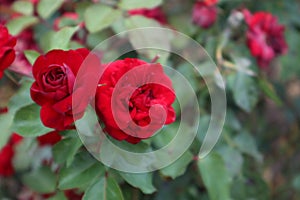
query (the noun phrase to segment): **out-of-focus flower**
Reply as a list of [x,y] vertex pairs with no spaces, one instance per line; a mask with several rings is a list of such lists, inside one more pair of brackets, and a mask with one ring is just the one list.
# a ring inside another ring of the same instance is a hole
[[14,47],[16,44],[16,38],[9,34],[8,30],[5,26],[1,25],[0,26],[0,77],[1,79],[3,75],[3,71],[11,65],[15,58],[15,52]]
[[151,19],[153,19],[164,25],[167,24],[167,19],[163,11],[160,7],[156,7],[156,8],[149,9],[145,8],[139,9],[134,9],[127,12],[131,15],[141,15]]
[[252,55],[256,58],[257,62],[260,67],[264,68],[268,67],[273,59],[278,56],[286,53],[288,49],[285,39],[284,34],[285,27],[279,24],[276,17],[274,17],[271,13],[265,12],[257,12],[252,15],[247,9],[243,10],[244,15],[248,28],[246,35],[247,39],[247,45],[250,50]]
[[203,28],[208,28],[212,26],[215,22],[217,17],[217,9],[216,5],[218,1],[219,0],[204,0],[202,1],[197,1],[194,5],[192,15],[192,19],[193,23]]
[[0,176],[7,177],[12,176],[15,172],[12,161],[15,153],[14,149],[16,144],[18,144],[22,139],[22,137],[14,133],[11,137],[8,143],[1,149],[0,154]]

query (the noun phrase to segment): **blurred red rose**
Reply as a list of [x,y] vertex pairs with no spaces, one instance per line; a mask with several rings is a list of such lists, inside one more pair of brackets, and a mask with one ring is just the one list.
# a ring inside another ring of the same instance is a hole
[[37,137],[38,142],[40,146],[44,146],[47,145],[53,146],[54,145],[62,139],[62,137],[59,133],[58,131],[54,131],[50,132],[44,135]]
[[32,66],[29,62],[25,56],[24,51],[27,50],[32,50],[39,51],[37,44],[34,39],[34,33],[32,29],[27,29],[23,31],[17,36],[18,40],[15,48],[16,52],[16,58],[12,64],[13,65],[9,68],[12,70],[23,75],[30,76],[32,76]]
[[[88,103],[89,99],[87,98],[83,98],[86,94],[86,87],[79,87],[74,88],[74,84],[78,71],[89,52],[87,49],[81,48],[81,49],[65,51],[61,50],[53,50],[44,55],[38,57],[33,66],[33,74],[35,81],[31,88],[31,96],[34,101],[41,106],[42,106],[40,115],[42,121],[45,126],[59,130],[64,130],[70,128],[74,120],[81,118]],[[77,106],[72,106],[72,98],[80,99]],[[89,77],[81,77],[82,83],[88,84]]]
[[279,24],[276,17],[271,14],[267,12],[257,12],[252,15],[249,11],[245,9],[243,11],[246,22],[248,26],[247,35],[246,33],[247,41],[247,45],[250,50],[252,55],[256,57],[259,67],[265,68],[270,65],[270,63],[276,56],[281,55],[286,53],[288,49],[284,36],[284,32],[285,28],[284,26]]
[[160,7],[156,7],[156,8],[149,9],[145,8],[139,9],[134,9],[127,12],[131,15],[141,15],[151,19],[153,19],[164,25],[165,24],[167,24],[167,19],[163,11]]
[[216,0],[204,0],[202,1],[197,1],[194,5],[193,9],[192,18],[193,23],[203,28],[208,28],[212,26],[215,22],[217,17],[217,9],[216,5],[218,1]]
[[14,149],[15,145],[19,143],[22,139],[22,137],[14,133],[11,137],[8,143],[1,149],[0,154],[0,176],[7,177],[11,176],[15,173],[14,170],[12,162],[12,160],[14,156]]
[[[106,65],[107,67],[99,82],[99,86],[96,96],[96,110],[100,118],[105,124],[105,131],[114,138],[118,140],[125,140],[131,143],[137,143],[142,139],[150,138],[163,124],[169,124],[175,121],[176,116],[174,110],[171,106],[175,99],[175,93],[172,87],[172,82],[165,74],[161,65],[159,64],[150,64],[140,60],[128,58],[124,60],[119,60]],[[159,109],[163,109],[164,113],[166,114],[165,119]]]
[[81,200],[83,196],[83,193],[81,192],[77,192],[79,191],[73,189],[71,190],[65,190],[64,193],[68,200]]
[[10,35],[7,28],[2,25],[0,25],[0,78],[2,78],[4,70],[9,67],[14,60],[15,58],[15,52],[14,47],[16,44],[16,38]]
[[8,112],[8,108],[7,107],[3,107],[1,108],[0,109],[0,114],[4,114]]

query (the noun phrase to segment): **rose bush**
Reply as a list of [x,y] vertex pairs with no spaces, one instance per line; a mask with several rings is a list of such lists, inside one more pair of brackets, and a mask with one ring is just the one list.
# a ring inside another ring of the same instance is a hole
[[[154,199],[158,200],[209,199],[213,200],[226,199],[300,199],[299,148],[299,106],[300,94],[299,85],[300,69],[298,65],[300,61],[299,18],[300,0],[255,1],[181,0],[124,0],[114,1],[86,0],[82,1],[68,0],[0,0],[0,199],[37,200],[95,199],[122,200]],[[217,131],[205,137],[208,128],[219,126],[224,122],[224,126],[218,142],[205,158],[199,156],[199,151],[206,151],[206,141],[213,142],[212,137]],[[226,101],[216,106],[211,94],[221,95],[226,92]],[[174,157],[174,162],[161,169],[155,161],[161,163]],[[221,111],[223,105],[227,105],[225,122],[222,113],[214,116],[214,111]],[[186,147],[185,140],[194,136],[191,146]],[[195,43],[201,44],[205,51],[195,49]],[[190,42],[178,39],[182,32]],[[140,173],[127,173],[140,170],[141,165],[146,169]],[[197,59],[199,63],[189,62],[185,58]],[[116,163],[125,171],[114,170]],[[188,93],[191,89],[195,95],[194,101]],[[199,110],[201,117],[191,115]],[[199,74],[191,65],[203,72]],[[171,52],[180,50],[182,55]],[[163,28],[170,29],[167,34]],[[181,155],[179,149],[185,150]]]

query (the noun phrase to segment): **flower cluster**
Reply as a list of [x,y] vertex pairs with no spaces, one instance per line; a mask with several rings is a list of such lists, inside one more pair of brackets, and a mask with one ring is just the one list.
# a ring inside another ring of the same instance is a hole
[[[137,143],[142,139],[151,137],[164,124],[169,124],[175,121],[175,113],[171,105],[175,99],[175,95],[171,81],[164,73],[161,64],[150,64],[137,59],[126,59],[107,64],[99,65],[99,73],[104,69],[106,69],[99,81],[100,86],[96,93],[96,109],[100,119],[105,123],[105,131],[114,138],[118,140],[125,140],[131,143]],[[56,50],[52,50],[45,55],[41,55],[36,61],[33,66],[33,73],[35,80],[31,88],[31,96],[34,101],[41,106],[41,120],[45,126],[59,130],[71,129],[74,121],[81,118],[91,98],[87,88],[93,87],[93,86],[74,88],[74,83],[76,78],[80,80],[77,76],[78,71],[89,52],[86,48],[68,51]],[[126,80],[126,85],[121,85],[117,87],[118,81],[130,71],[134,72]],[[158,111],[150,111],[152,106],[161,106],[166,114],[165,119],[163,114]],[[75,98],[82,101],[75,109],[72,100]],[[148,128],[142,128],[150,124],[151,119],[154,120]],[[113,93],[118,94],[113,99]],[[131,117],[126,119],[127,114]],[[85,82],[90,79],[86,77]],[[125,92],[129,92],[133,89],[131,94]],[[98,69],[96,65],[94,69]],[[121,123],[117,124],[118,120]],[[151,81],[151,83],[144,82]],[[116,112],[114,116],[114,109]]]

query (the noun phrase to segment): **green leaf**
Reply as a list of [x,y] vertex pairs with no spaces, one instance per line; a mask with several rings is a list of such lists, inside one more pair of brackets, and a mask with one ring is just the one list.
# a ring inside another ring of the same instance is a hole
[[73,137],[68,137],[62,140],[55,145],[52,150],[55,162],[59,164],[63,164],[65,161],[68,168],[73,161],[75,155],[78,150],[82,145],[82,143],[79,137],[78,138],[76,131],[71,131],[75,133],[76,135]]
[[60,49],[65,50],[69,49],[69,44],[72,37],[79,28],[78,26],[74,27],[64,27],[57,32],[53,33],[53,34],[50,39],[50,49],[48,50],[56,49]]
[[26,15],[32,15],[34,10],[34,7],[32,2],[28,1],[17,1],[15,2],[14,2],[12,6],[13,10],[21,14]]
[[226,146],[224,145],[223,147],[218,150],[218,151],[224,160],[225,161],[225,165],[231,178],[233,178],[241,173],[243,164],[243,157],[239,151],[240,150],[238,150],[227,145]]
[[94,33],[102,30],[108,27],[114,23],[117,19],[121,17],[121,11],[119,10],[114,9],[108,6],[102,4],[98,4],[96,5],[92,5],[86,9],[84,16],[86,28],[87,28],[89,32]]
[[56,11],[60,8],[64,1],[65,0],[40,0],[37,6],[37,11],[39,15],[40,16],[45,19],[49,17]]
[[234,81],[233,89],[233,93],[234,99],[237,105],[242,109],[247,112],[249,112],[253,109],[257,102],[258,101],[259,93],[256,83],[253,79],[247,75],[243,73],[240,72],[236,74]]
[[139,49],[138,53],[143,55],[152,60],[155,56],[159,55],[159,60],[157,61],[161,63],[165,63],[170,54],[169,51],[171,48],[170,42],[173,36],[167,33],[162,29],[160,29],[160,24],[156,21],[152,19],[147,18],[143,16],[139,16],[135,15],[130,17],[125,20],[125,25],[128,30],[135,29],[135,30],[128,32],[128,36],[131,43],[134,49]]
[[14,113],[20,109],[21,108],[29,105],[33,103],[33,102],[30,96],[30,89],[33,82],[33,79],[23,78],[20,83],[21,85],[17,92],[11,99],[8,106],[9,107],[9,111],[10,113]]
[[253,157],[258,161],[261,162],[262,160],[262,156],[259,152],[257,148],[255,140],[253,137],[253,136],[246,132],[243,132],[239,134],[234,138],[234,141],[237,146],[241,152],[249,155]]
[[39,22],[38,18],[31,16],[22,16],[11,20],[7,23],[7,27],[9,31],[12,35],[17,35],[22,32],[22,31],[30,26],[37,24]]
[[51,131],[52,129],[45,127],[42,123],[40,119],[40,107],[36,104],[32,104],[27,106],[26,106],[17,111],[15,115],[13,124],[12,129],[12,131],[17,133],[25,137],[39,136]]
[[47,193],[51,193],[55,191],[56,187],[56,177],[49,167],[44,166],[42,167],[29,173],[30,174],[25,174],[22,178],[23,183],[30,188],[36,192],[43,194]]
[[153,8],[158,6],[162,4],[163,1],[161,0],[149,0],[145,1],[139,0],[121,0],[118,6],[123,9],[126,10],[128,10],[140,8]]
[[121,190],[119,186],[115,180],[111,178],[104,177],[100,177],[102,178],[94,184],[89,187],[86,191],[83,197],[83,200],[100,200],[98,199],[107,200],[124,200],[124,198]]
[[64,166],[61,170],[59,174],[59,183],[58,188],[62,190],[85,187],[92,183],[96,179],[100,177],[104,172],[104,167],[98,162],[90,156],[88,152],[82,152],[77,155],[76,155],[72,164],[68,167]]
[[300,191],[300,174],[296,175],[293,179],[292,184],[293,188],[297,190],[298,191]]
[[143,193],[147,194],[151,194],[156,191],[156,189],[153,185],[152,180],[153,177],[151,176],[154,174],[150,173],[145,173],[135,174],[131,173],[119,172],[119,174],[123,177],[125,181],[134,187],[141,189]]
[[282,104],[282,102],[280,98],[277,94],[273,86],[265,79],[259,79],[259,85],[263,92],[272,100],[279,106],[283,105]]
[[230,198],[230,185],[231,181],[229,177],[228,173],[226,169],[225,164],[222,158],[219,154],[215,153],[211,153],[206,157],[198,161],[198,165],[204,184],[206,187],[208,191],[209,196],[211,200],[229,200]]
[[68,200],[66,197],[63,192],[59,192],[53,196],[49,198],[46,199],[48,200]]
[[25,56],[30,63],[32,66],[39,55],[40,57],[40,55],[37,51],[33,50],[25,50],[24,52]]
[[5,146],[11,135],[10,127],[11,127],[13,120],[13,115],[10,113],[6,113],[8,114],[1,114],[0,117],[0,125],[1,129],[0,140],[0,149],[1,149]]
[[185,173],[186,169],[189,164],[193,159],[193,155],[190,151],[186,151],[180,158],[170,165],[162,169],[161,172],[164,176],[172,177],[174,179],[179,176],[183,175]]

